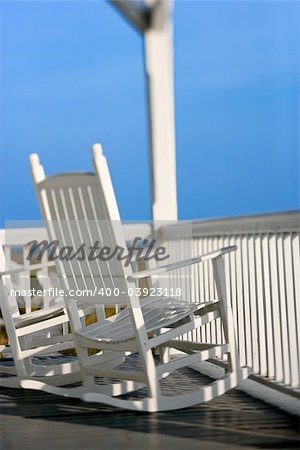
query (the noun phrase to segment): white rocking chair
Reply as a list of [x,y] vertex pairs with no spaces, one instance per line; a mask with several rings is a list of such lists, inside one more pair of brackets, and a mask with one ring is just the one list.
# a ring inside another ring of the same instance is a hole
[[[239,363],[231,307],[226,295],[225,277],[223,255],[235,250],[235,247],[228,247],[201,256],[139,272],[133,273],[131,268],[117,258],[88,258],[84,260],[63,258],[55,263],[65,292],[81,289],[89,289],[97,295],[84,297],[84,301],[94,303],[100,308],[113,303],[128,306],[112,317],[103,319],[98,323],[86,326],[82,324],[79,315],[80,302],[69,294],[64,298],[72,327],[76,349],[83,374],[82,399],[86,401],[99,402],[114,406],[137,411],[157,411],[179,409],[210,400],[234,387],[249,375],[249,368],[240,368]],[[126,248],[117,205],[107,164],[100,145],[96,143],[93,147],[95,173],[75,173],[46,177],[37,155],[31,155],[30,160],[36,187],[51,240],[59,242],[61,248],[72,245],[76,250],[83,242],[88,246],[97,241],[111,249]],[[139,299],[135,290],[138,280],[193,264],[201,263],[208,260],[212,262],[218,300],[202,303],[187,303],[172,297],[150,297]],[[159,381],[177,370],[203,361],[221,357],[227,355],[225,376],[204,386],[199,386],[196,391],[171,395],[163,395]],[[184,341],[176,338],[220,317],[226,343],[217,345]],[[126,355],[137,354],[142,368],[106,367],[102,364],[94,363],[89,352],[91,348],[104,350],[104,356],[113,352],[126,352]],[[142,399],[119,398],[112,387],[110,395],[100,393],[95,381],[96,377],[121,380],[133,389],[146,386],[147,395]],[[42,383],[24,380],[21,385],[29,388],[40,389],[59,395],[72,396],[72,388],[55,387]],[[160,362],[156,362],[153,353],[154,348],[160,349]],[[170,349],[180,350],[180,357],[172,358]],[[116,293],[112,298],[108,292]]]
[[[0,362],[0,387],[20,388],[22,379],[44,382],[54,386],[60,386],[80,381],[82,377],[79,362],[75,358],[65,357],[58,358],[59,352],[70,349],[75,350],[73,335],[70,330],[69,320],[64,303],[52,307],[39,309],[28,313],[21,314],[17,300],[13,292],[15,286],[12,282],[11,276],[25,272],[39,270],[47,264],[34,264],[25,267],[21,266],[11,269],[6,267],[5,257],[3,247],[0,242],[0,305],[9,345],[5,349],[4,355],[11,355],[13,364],[7,364],[7,358]],[[90,305],[80,311],[80,317],[93,313],[95,309]],[[112,362],[111,359],[105,363],[113,366],[121,362],[120,357]],[[78,389],[73,391],[79,397],[82,391]],[[53,266],[55,262],[49,262],[46,266]]]
[[[28,267],[22,267],[11,269],[6,268],[3,248],[0,243],[0,304],[9,345],[9,350],[13,358],[13,365],[6,365],[0,362],[0,387],[20,387],[20,379],[32,377],[37,380],[44,380],[47,376],[50,384],[61,385],[77,381],[80,377],[80,367],[78,361],[71,361],[59,363],[48,359],[45,365],[40,357],[55,354],[60,351],[74,348],[74,342],[71,332],[64,334],[62,328],[64,324],[70,324],[64,305],[45,309],[41,309],[21,315],[16,297],[11,293],[14,287],[11,281],[11,275],[17,274],[28,271]],[[41,269],[42,264],[30,265],[31,270]],[[40,364],[35,363],[36,356],[40,358]],[[57,331],[54,336],[53,329]],[[10,375],[12,376],[3,376],[3,374]]]

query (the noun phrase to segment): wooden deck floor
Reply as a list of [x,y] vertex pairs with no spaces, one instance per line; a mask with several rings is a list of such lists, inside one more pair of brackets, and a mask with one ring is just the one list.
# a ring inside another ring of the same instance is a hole
[[[141,450],[176,449],[233,449],[251,448],[270,449],[299,449],[298,419],[288,415],[269,405],[235,389],[212,401],[190,408],[173,412],[153,414],[137,413],[120,410],[102,405],[89,404],[78,400],[62,398],[36,391],[2,388],[1,393],[1,450],[38,449],[53,450],[57,449],[74,450],[115,450],[136,449]],[[178,382],[181,386],[203,381],[203,375],[185,368],[179,375]]]

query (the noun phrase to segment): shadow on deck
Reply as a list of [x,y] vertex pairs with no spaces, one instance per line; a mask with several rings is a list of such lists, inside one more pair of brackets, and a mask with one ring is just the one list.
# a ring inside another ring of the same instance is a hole
[[[37,391],[11,389],[3,388],[1,392],[1,407],[2,449],[43,449],[47,450],[62,449],[70,450],[123,449],[173,449],[233,449],[245,448],[287,449],[299,448],[298,419],[283,412],[236,389],[212,401],[194,407],[176,411],[152,414],[130,412],[98,404],[88,404],[79,400],[62,398]],[[190,369],[183,369],[178,375],[178,383],[181,385],[206,381],[202,375]]]

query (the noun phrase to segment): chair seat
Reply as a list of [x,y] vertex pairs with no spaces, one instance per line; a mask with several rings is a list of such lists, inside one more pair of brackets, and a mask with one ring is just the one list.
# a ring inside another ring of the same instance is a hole
[[[191,314],[197,313],[197,316],[203,308],[203,314],[207,313],[207,307],[216,303],[216,301],[201,303],[194,303],[182,301],[173,297],[164,297],[148,297],[141,299],[141,304],[146,330],[149,334],[150,333],[161,328],[166,328],[173,324],[182,320]],[[105,343],[112,343],[125,342],[134,339],[134,333],[128,307],[100,324],[98,323],[86,326],[75,332],[78,337]]]
[[17,329],[27,326],[32,325],[41,321],[60,316],[64,313],[64,308],[62,307],[57,307],[55,308],[41,309],[29,313],[23,314],[15,319],[15,325]]

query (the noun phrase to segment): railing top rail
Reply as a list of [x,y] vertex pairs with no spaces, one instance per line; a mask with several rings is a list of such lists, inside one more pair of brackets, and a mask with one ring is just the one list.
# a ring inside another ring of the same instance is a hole
[[[270,233],[300,232],[300,211],[290,211],[277,213],[258,215],[210,219],[179,221],[175,223],[166,224],[160,227],[158,233],[159,237],[163,239],[180,239],[204,236],[244,235]],[[33,239],[42,240],[47,238],[46,228],[38,227],[27,228],[0,229],[0,241],[6,245],[23,245]],[[127,239],[131,239],[133,235],[140,235],[144,237],[151,233],[151,227],[149,223],[133,223],[131,224],[124,224],[124,231]]]
[[1,244],[5,245],[9,245],[22,246],[26,244],[32,240],[43,241],[41,240],[47,239],[47,233],[46,228],[38,227],[40,228],[34,227],[30,228],[18,228],[0,229],[0,240]]
[[196,220],[180,221],[176,223],[164,225],[159,229],[159,237],[163,239],[179,239],[206,236],[243,235],[254,234],[273,233],[296,232],[300,232],[300,211],[292,211],[288,212],[284,212],[268,214],[247,216],[233,217],[217,219],[203,220]]
[[[0,242],[2,245],[15,246],[22,246],[33,240],[41,241],[48,239],[47,234],[47,229],[41,226],[39,227],[27,227],[29,228],[22,227],[0,229]],[[136,236],[147,237],[151,232],[151,227],[149,223],[141,222],[137,223],[123,223],[125,239],[128,240],[134,239]]]

